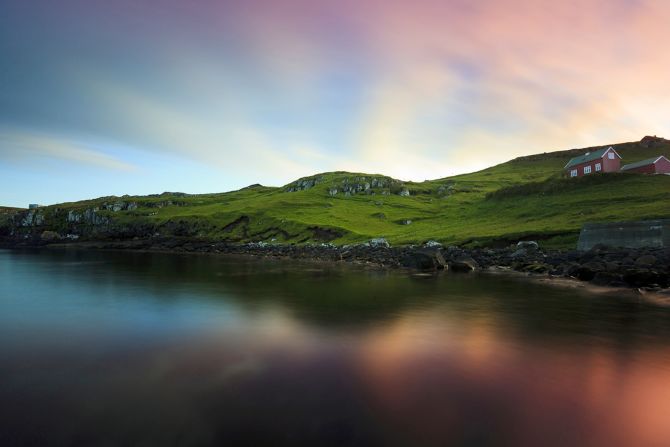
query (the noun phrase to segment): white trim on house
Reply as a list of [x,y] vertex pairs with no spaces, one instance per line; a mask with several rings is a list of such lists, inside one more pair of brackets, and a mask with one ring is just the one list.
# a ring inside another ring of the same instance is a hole
[[620,159],[622,159],[622,158],[611,145],[602,155],[601,158],[604,158],[606,154],[607,154],[611,151],[610,150]]
[[578,170],[576,169],[572,169],[570,172],[570,177],[577,177],[578,173]]
[[595,166],[595,171],[597,172],[601,172],[602,170],[602,164],[600,163],[596,163]]
[[588,165],[583,167],[583,173],[584,175],[589,174],[592,172],[591,165]]
[[662,155],[660,156],[656,159],[656,160],[651,163],[652,164],[656,164],[659,160],[664,159],[669,162],[670,162],[670,160],[666,157]]

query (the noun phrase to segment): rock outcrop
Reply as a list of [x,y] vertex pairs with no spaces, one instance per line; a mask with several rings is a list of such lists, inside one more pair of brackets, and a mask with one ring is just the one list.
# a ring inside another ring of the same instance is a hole
[[[339,196],[349,197],[360,194],[373,195],[387,195],[396,194],[402,196],[407,196],[411,195],[410,190],[406,187],[402,181],[384,176],[347,176],[333,182],[327,189],[327,194],[332,197]],[[284,191],[290,193],[308,190],[322,183],[326,182],[327,179],[321,175],[302,178],[285,186]]]

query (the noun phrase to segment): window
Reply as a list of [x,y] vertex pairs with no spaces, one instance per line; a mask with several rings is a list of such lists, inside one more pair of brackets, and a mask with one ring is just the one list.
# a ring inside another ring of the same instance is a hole
[[591,172],[591,166],[585,166],[583,169],[583,173],[586,174],[592,173]]
[[570,177],[576,177],[577,175],[577,171],[578,170],[574,169],[570,171]]
[[610,159],[614,159],[615,158],[615,154],[613,152],[609,152],[608,154],[608,158]]
[[595,170],[596,172],[600,172],[602,168],[601,163],[596,163],[595,166]]

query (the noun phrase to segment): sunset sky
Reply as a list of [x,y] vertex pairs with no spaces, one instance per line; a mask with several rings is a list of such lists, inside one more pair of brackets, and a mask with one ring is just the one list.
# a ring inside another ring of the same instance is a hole
[[45,204],[109,195],[158,193],[163,191],[220,192],[256,183],[279,186],[299,177],[334,170],[381,173],[408,180],[423,180],[476,170],[525,154],[635,140],[647,134],[670,137],[670,2],[666,0],[586,0],[578,1],[500,0],[334,0],[149,1],[135,0],[1,0],[0,5],[0,205],[26,206],[30,201]]

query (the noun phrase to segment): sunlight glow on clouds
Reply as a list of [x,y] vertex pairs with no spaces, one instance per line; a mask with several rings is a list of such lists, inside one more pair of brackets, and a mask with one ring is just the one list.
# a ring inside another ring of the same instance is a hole
[[[201,1],[193,4],[170,0],[109,2],[74,0],[55,1],[5,1],[0,19],[0,57],[9,64],[0,75],[0,128],[15,129],[0,142],[0,163],[11,160],[15,169],[30,171],[31,164],[17,162],[37,153],[133,175],[133,148],[193,162],[187,171],[175,164],[174,175],[193,180],[193,192],[227,191],[250,183],[281,184],[319,171],[344,170],[382,173],[416,181],[480,169],[525,154],[641,139],[646,134],[670,135],[670,45],[670,3],[663,0],[600,0],[541,2],[532,0],[364,1],[315,2],[310,0]],[[173,189],[164,176],[153,173],[150,163],[144,167],[142,194]],[[204,170],[213,168],[221,172],[202,185]]]

